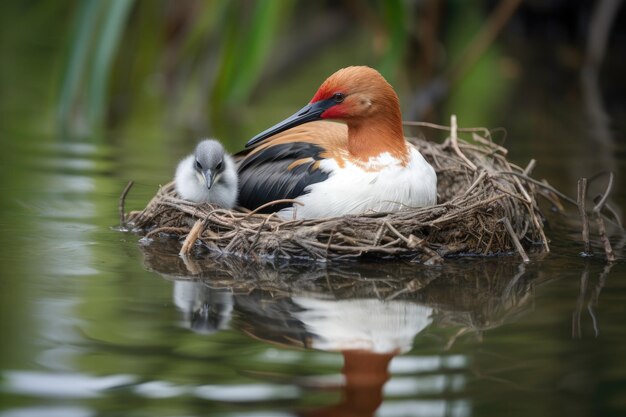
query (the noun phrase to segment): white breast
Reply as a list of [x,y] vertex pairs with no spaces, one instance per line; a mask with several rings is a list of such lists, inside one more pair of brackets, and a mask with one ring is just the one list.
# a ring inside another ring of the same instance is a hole
[[330,174],[326,180],[312,185],[306,188],[307,193],[297,198],[305,205],[283,209],[278,213],[285,218],[313,218],[332,217],[350,214],[359,214],[369,212],[393,212],[408,208],[422,207],[436,204],[437,184],[436,174],[434,170],[417,150],[410,146],[410,159],[406,166],[386,152],[368,161],[366,170],[355,164],[348,163],[342,168],[332,159],[323,160],[319,168]]

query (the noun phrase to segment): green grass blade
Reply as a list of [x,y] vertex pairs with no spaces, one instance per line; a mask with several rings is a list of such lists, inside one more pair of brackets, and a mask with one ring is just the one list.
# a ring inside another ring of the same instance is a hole
[[242,46],[248,51],[243,55],[237,68],[237,77],[236,81],[232,86],[228,100],[234,102],[240,102],[246,99],[261,76],[262,68],[268,57],[276,34],[280,25],[281,17],[285,16],[288,10],[293,6],[293,2],[289,1],[259,0],[256,4],[251,21],[250,28],[242,42]]
[[100,4],[98,0],[86,0],[79,3],[73,30],[72,31],[72,41],[66,70],[64,76],[58,102],[57,121],[62,130],[67,131],[73,123],[72,116],[72,110],[78,98],[81,82],[84,78],[85,68],[87,64],[89,56],[90,46],[97,23],[98,13]]
[[401,64],[406,48],[408,36],[406,21],[406,17],[407,12],[405,4],[402,0],[387,0],[381,3],[385,25],[387,29],[389,38],[388,43],[387,50],[378,66],[379,70],[384,77],[393,84],[396,77],[396,71],[401,68]]
[[291,1],[260,0],[256,2],[249,21],[246,25],[247,30],[242,31],[238,17],[244,15],[241,8],[246,6],[246,3],[231,4],[226,27],[228,31],[223,49],[220,68],[213,96],[213,106],[218,107],[224,103],[239,103],[246,100],[262,74],[262,68],[267,59],[282,18],[287,15],[295,3]]
[[95,55],[89,85],[89,123],[92,128],[98,128],[102,127],[106,104],[108,80],[116,51],[123,33],[130,10],[134,3],[134,0],[118,0],[116,1],[106,2],[106,6],[103,27],[96,45]]

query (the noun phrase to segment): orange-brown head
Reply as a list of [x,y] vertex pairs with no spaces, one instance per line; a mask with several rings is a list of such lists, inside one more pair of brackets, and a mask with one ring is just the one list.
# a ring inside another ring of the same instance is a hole
[[399,101],[397,95],[391,86],[378,71],[366,66],[352,66],[339,70],[325,80],[315,94],[310,103],[312,104],[327,100],[332,104],[326,111],[321,114],[322,119],[335,119],[347,121],[355,121],[359,119],[366,119],[382,115],[400,115]]
[[348,152],[358,159],[366,160],[383,152],[388,152],[403,159],[407,156],[406,142],[403,136],[400,108],[397,95],[391,86],[377,70],[364,66],[352,66],[338,70],[325,80],[314,95],[310,103],[292,116],[252,138],[246,146],[251,146],[273,135],[298,125],[312,121],[326,119],[345,122],[348,127]]

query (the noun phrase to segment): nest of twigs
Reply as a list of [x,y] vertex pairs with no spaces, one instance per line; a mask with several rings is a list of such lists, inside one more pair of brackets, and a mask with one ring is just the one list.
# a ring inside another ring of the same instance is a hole
[[304,220],[284,220],[275,215],[224,209],[206,204],[196,204],[180,199],[176,194],[172,183],[163,186],[143,210],[130,213],[123,218],[123,225],[144,234],[150,238],[162,235],[173,236],[184,242],[180,253],[187,253],[194,248],[203,247],[216,252],[261,260],[306,258],[322,261],[364,257],[385,258],[409,257],[418,261],[434,263],[449,255],[490,255],[517,252],[527,260],[526,250],[533,247],[547,252],[548,246],[543,227],[543,221],[536,199],[539,193],[553,200],[550,188],[529,177],[534,161],[524,168],[511,164],[506,158],[507,150],[492,141],[487,129],[458,129],[468,136],[469,141],[459,140],[454,118],[449,137],[440,145],[417,138],[409,139],[436,170],[438,178],[438,205],[390,213],[373,213],[332,218]]

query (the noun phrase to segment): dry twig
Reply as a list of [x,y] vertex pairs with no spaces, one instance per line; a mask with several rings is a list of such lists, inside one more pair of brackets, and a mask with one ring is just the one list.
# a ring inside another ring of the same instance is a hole
[[204,219],[198,219],[194,225],[191,229],[184,242],[178,255],[185,256],[189,254],[193,246],[202,232],[206,223],[208,217]]

